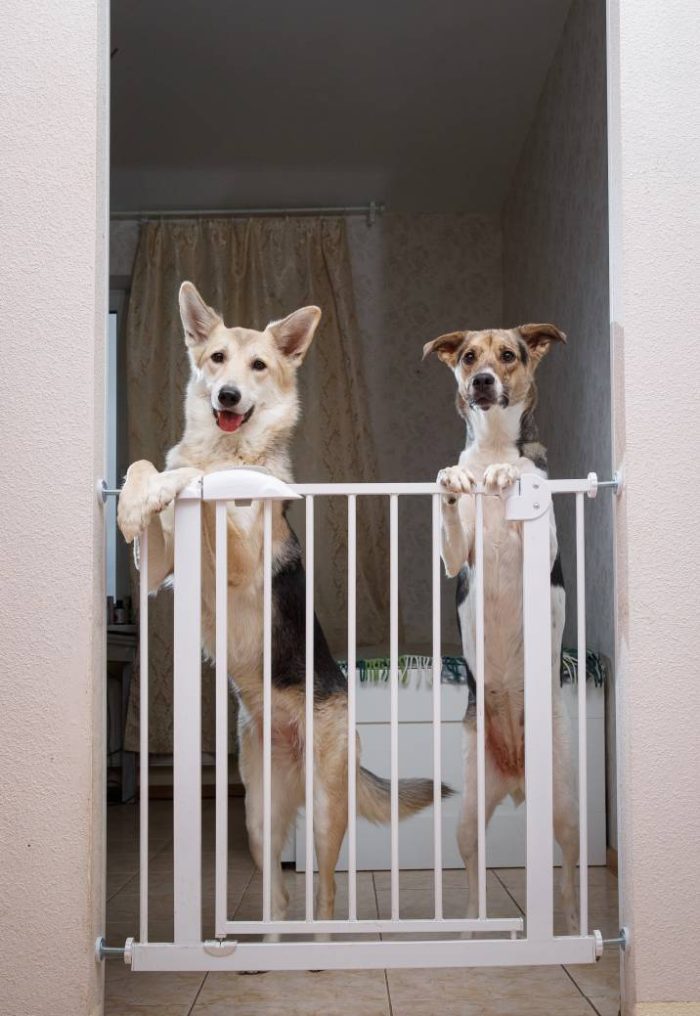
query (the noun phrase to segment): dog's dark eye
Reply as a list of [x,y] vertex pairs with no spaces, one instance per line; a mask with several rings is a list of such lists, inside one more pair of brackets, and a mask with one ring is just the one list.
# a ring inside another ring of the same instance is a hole
[[211,360],[216,363],[223,363],[225,359],[224,353],[221,351],[215,351],[211,356]]
[[261,371],[266,369],[266,363],[257,357],[252,363],[252,369],[257,371]]
[[476,358],[474,351],[468,350],[464,355],[462,359],[464,363],[469,364],[473,364]]
[[514,353],[510,350],[503,350],[501,357],[502,361],[506,363],[510,363],[514,361],[516,357]]

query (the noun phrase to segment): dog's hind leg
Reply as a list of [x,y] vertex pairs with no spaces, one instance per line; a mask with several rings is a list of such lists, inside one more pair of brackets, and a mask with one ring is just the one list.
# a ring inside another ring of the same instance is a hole
[[[281,856],[291,824],[300,804],[298,766],[273,763],[273,783],[271,793],[271,920],[285,920],[289,900],[281,865]],[[239,767],[245,790],[246,823],[251,854],[259,871],[263,870],[264,845],[263,840],[263,771],[262,742],[254,724],[249,724],[239,731],[240,748]]]
[[553,703],[553,792],[554,834],[562,852],[561,899],[568,934],[574,934],[578,929],[578,909],[576,895],[575,873],[579,855],[579,837],[577,807],[577,797],[574,785],[570,743],[568,733],[568,721],[556,688]]
[[315,917],[319,920],[332,920],[334,915],[335,891],[335,870],[340,850],[347,826],[347,767],[345,757],[324,759],[324,769],[322,773],[316,770],[314,784],[314,838],[318,867],[318,880]]
[[[465,867],[467,883],[467,899],[466,918],[474,918],[478,917],[478,812],[477,789],[477,739],[475,722],[469,717],[465,722],[464,745],[464,767],[465,779],[459,815],[457,834],[458,845]],[[509,791],[509,786],[501,773],[494,765],[487,751],[485,761],[485,822],[487,826],[495,808]]]

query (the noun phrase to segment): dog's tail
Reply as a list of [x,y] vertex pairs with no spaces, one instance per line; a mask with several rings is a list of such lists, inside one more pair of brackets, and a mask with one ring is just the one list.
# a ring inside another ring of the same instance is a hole
[[[391,811],[391,785],[390,780],[380,777],[360,765],[357,789],[357,801],[359,814],[370,821],[377,823],[385,823],[390,821]],[[425,778],[405,778],[398,781],[399,811],[399,818],[403,819],[433,804],[433,781]],[[452,796],[454,792],[449,786],[443,783],[441,787],[441,795],[443,799]]]

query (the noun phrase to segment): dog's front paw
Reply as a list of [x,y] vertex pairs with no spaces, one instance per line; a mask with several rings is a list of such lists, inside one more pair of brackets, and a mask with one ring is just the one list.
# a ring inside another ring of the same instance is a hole
[[145,460],[140,460],[132,464],[127,471],[124,484],[119,495],[117,517],[118,526],[127,543],[131,543],[146,524],[149,483],[152,477],[157,475],[157,471],[153,464]]
[[120,530],[128,544],[141,532],[147,528],[152,518],[170,504],[185,487],[202,475],[200,470],[188,467],[159,473],[150,462],[143,460],[130,465],[119,499],[117,520]]
[[500,464],[493,464],[487,467],[484,473],[483,481],[486,491],[490,493],[500,493],[509,487],[520,478],[520,472],[518,468],[508,463],[502,463]]
[[[472,492],[476,484],[476,480],[471,472],[458,465],[444,468],[438,474],[436,482],[445,489],[445,491],[452,495],[468,494]],[[455,498],[449,498],[452,504]]]

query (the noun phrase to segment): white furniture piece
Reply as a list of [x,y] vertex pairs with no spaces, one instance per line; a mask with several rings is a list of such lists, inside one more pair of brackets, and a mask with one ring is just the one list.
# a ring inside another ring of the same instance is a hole
[[[432,686],[428,670],[411,670],[399,690],[399,764],[401,777],[418,776],[432,778]],[[442,777],[457,793],[442,803],[443,868],[461,868],[462,864],[456,841],[456,829],[463,776],[462,755],[462,723],[467,701],[467,685],[442,682]],[[597,687],[589,679],[587,691],[588,848],[590,865],[604,865],[606,861],[605,771],[604,725],[604,687]],[[362,764],[379,775],[389,776],[390,717],[389,688],[386,681],[357,682],[357,727],[362,747]],[[487,863],[489,867],[524,867],[526,862],[526,802],[518,806],[507,797],[495,811],[487,830]],[[400,868],[427,869],[433,867],[433,817],[431,807],[400,823]],[[378,826],[358,818],[357,835],[357,869],[381,870],[390,869],[390,832],[388,826]],[[297,871],[305,871],[305,819],[302,811],[297,819],[293,841],[288,845],[283,860],[294,863]],[[577,773],[577,685],[564,684],[562,691],[570,718],[573,762]],[[344,842],[337,870],[347,870],[347,850]],[[555,850],[555,863],[560,864],[558,846]]]

